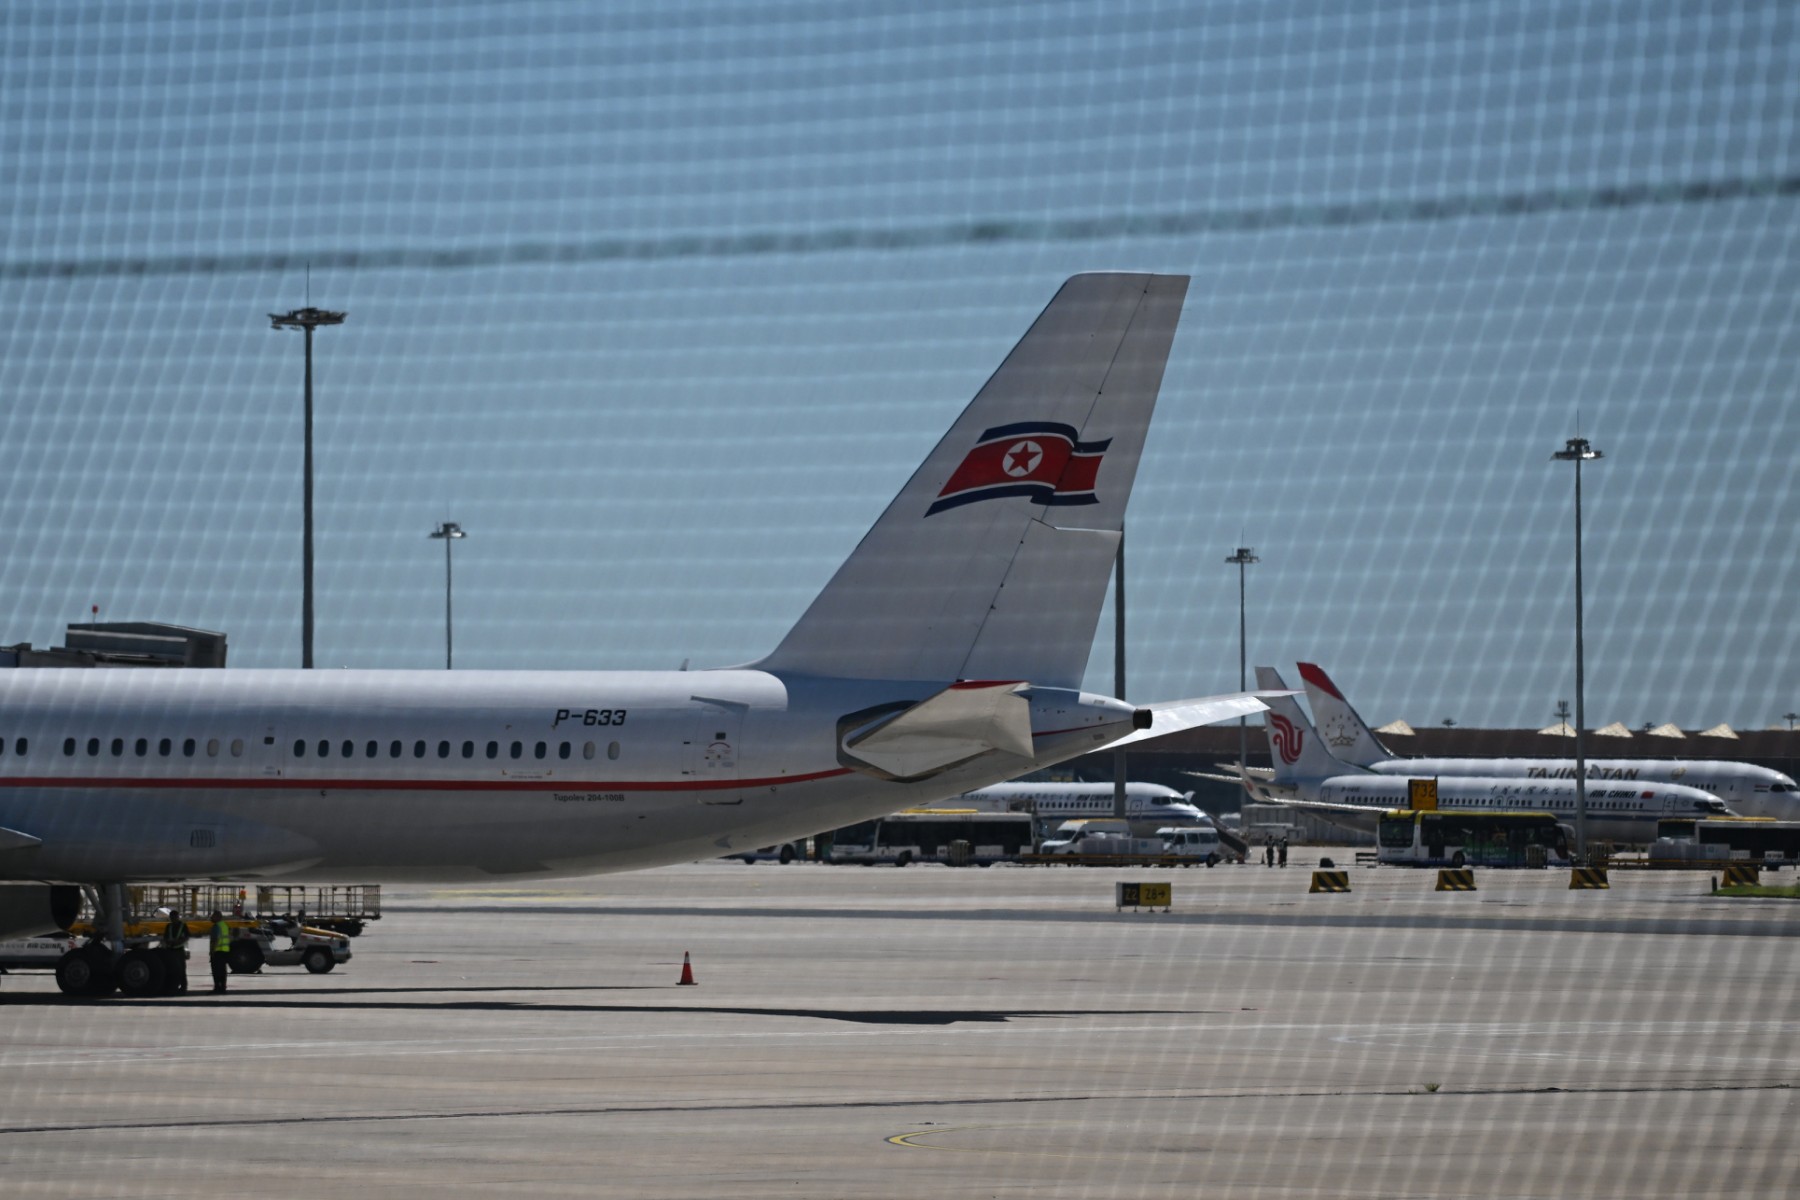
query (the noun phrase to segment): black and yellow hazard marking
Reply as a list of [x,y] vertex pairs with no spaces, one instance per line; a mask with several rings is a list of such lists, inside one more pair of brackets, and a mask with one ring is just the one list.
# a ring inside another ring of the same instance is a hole
[[1572,867],[1568,890],[1609,890],[1610,886],[1607,869],[1603,867]]
[[1308,893],[1350,893],[1349,873],[1345,870],[1314,870]]
[[1476,886],[1473,868],[1446,868],[1439,870],[1436,887],[1436,891],[1476,891]]
[[1721,886],[1727,887],[1738,886],[1753,886],[1759,883],[1759,868],[1757,864],[1748,862],[1732,862],[1724,865]]

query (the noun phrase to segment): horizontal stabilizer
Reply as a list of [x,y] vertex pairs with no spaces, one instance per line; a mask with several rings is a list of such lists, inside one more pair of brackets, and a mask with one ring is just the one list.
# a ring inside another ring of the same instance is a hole
[[1029,760],[1034,756],[1029,702],[1020,694],[1028,685],[1014,681],[954,684],[873,727],[844,737],[843,752],[847,762],[898,781],[926,777],[988,752],[998,751]]
[[[1147,706],[1152,714],[1152,723],[1148,729],[1139,730],[1108,744],[1108,748],[1114,748],[1233,718],[1266,711],[1267,707],[1258,697],[1261,693],[1235,693],[1211,697],[1155,703]],[[1276,694],[1289,695],[1294,693],[1284,692]]]

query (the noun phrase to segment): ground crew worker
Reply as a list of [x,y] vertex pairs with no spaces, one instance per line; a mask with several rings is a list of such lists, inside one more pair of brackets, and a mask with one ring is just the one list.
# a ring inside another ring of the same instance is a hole
[[168,916],[167,928],[163,939],[166,987],[169,992],[176,994],[185,993],[187,989],[186,962],[187,956],[186,944],[190,938],[186,923],[177,910],[171,909]]
[[210,949],[209,958],[215,993],[222,993],[227,990],[226,983],[230,953],[230,930],[220,910],[214,909],[211,914]]
[[1284,869],[1287,865],[1289,846],[1288,839],[1284,836],[1281,840],[1278,847],[1278,858],[1279,866]]

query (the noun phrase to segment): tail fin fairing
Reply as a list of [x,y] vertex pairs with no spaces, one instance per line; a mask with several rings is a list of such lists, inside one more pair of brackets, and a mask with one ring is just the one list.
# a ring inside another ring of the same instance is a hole
[[843,677],[921,680],[1014,679],[1055,687],[1080,687],[1144,441],[1188,283],[1186,276],[1108,273],[1077,275],[1066,283],[773,653],[756,665],[761,669]]

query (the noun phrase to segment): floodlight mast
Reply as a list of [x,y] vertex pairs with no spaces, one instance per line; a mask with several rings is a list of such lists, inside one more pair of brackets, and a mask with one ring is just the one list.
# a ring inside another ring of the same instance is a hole
[[452,669],[453,662],[452,623],[452,573],[451,550],[453,542],[468,536],[457,522],[442,522],[436,530],[428,534],[428,538],[444,540],[446,560],[445,611],[446,671]]
[[344,312],[324,310],[309,306],[282,314],[269,314],[273,330],[300,329],[305,335],[303,510],[302,669],[311,669],[314,665],[314,617],[313,424],[313,334],[316,327],[341,325],[348,315]]
[[1575,465],[1575,614],[1576,618],[1575,661],[1576,696],[1575,701],[1576,774],[1576,852],[1578,860],[1585,864],[1587,860],[1586,819],[1586,782],[1584,680],[1581,478],[1581,463],[1601,459],[1604,455],[1583,437],[1567,439],[1564,449],[1553,454],[1555,461],[1572,461]]
[[[1227,564],[1236,564],[1239,569],[1240,647],[1240,667],[1239,692],[1246,690],[1246,591],[1245,574],[1247,566],[1261,561],[1250,547],[1237,547],[1234,555],[1224,560]],[[1247,780],[1247,734],[1246,717],[1239,716],[1239,768]]]

